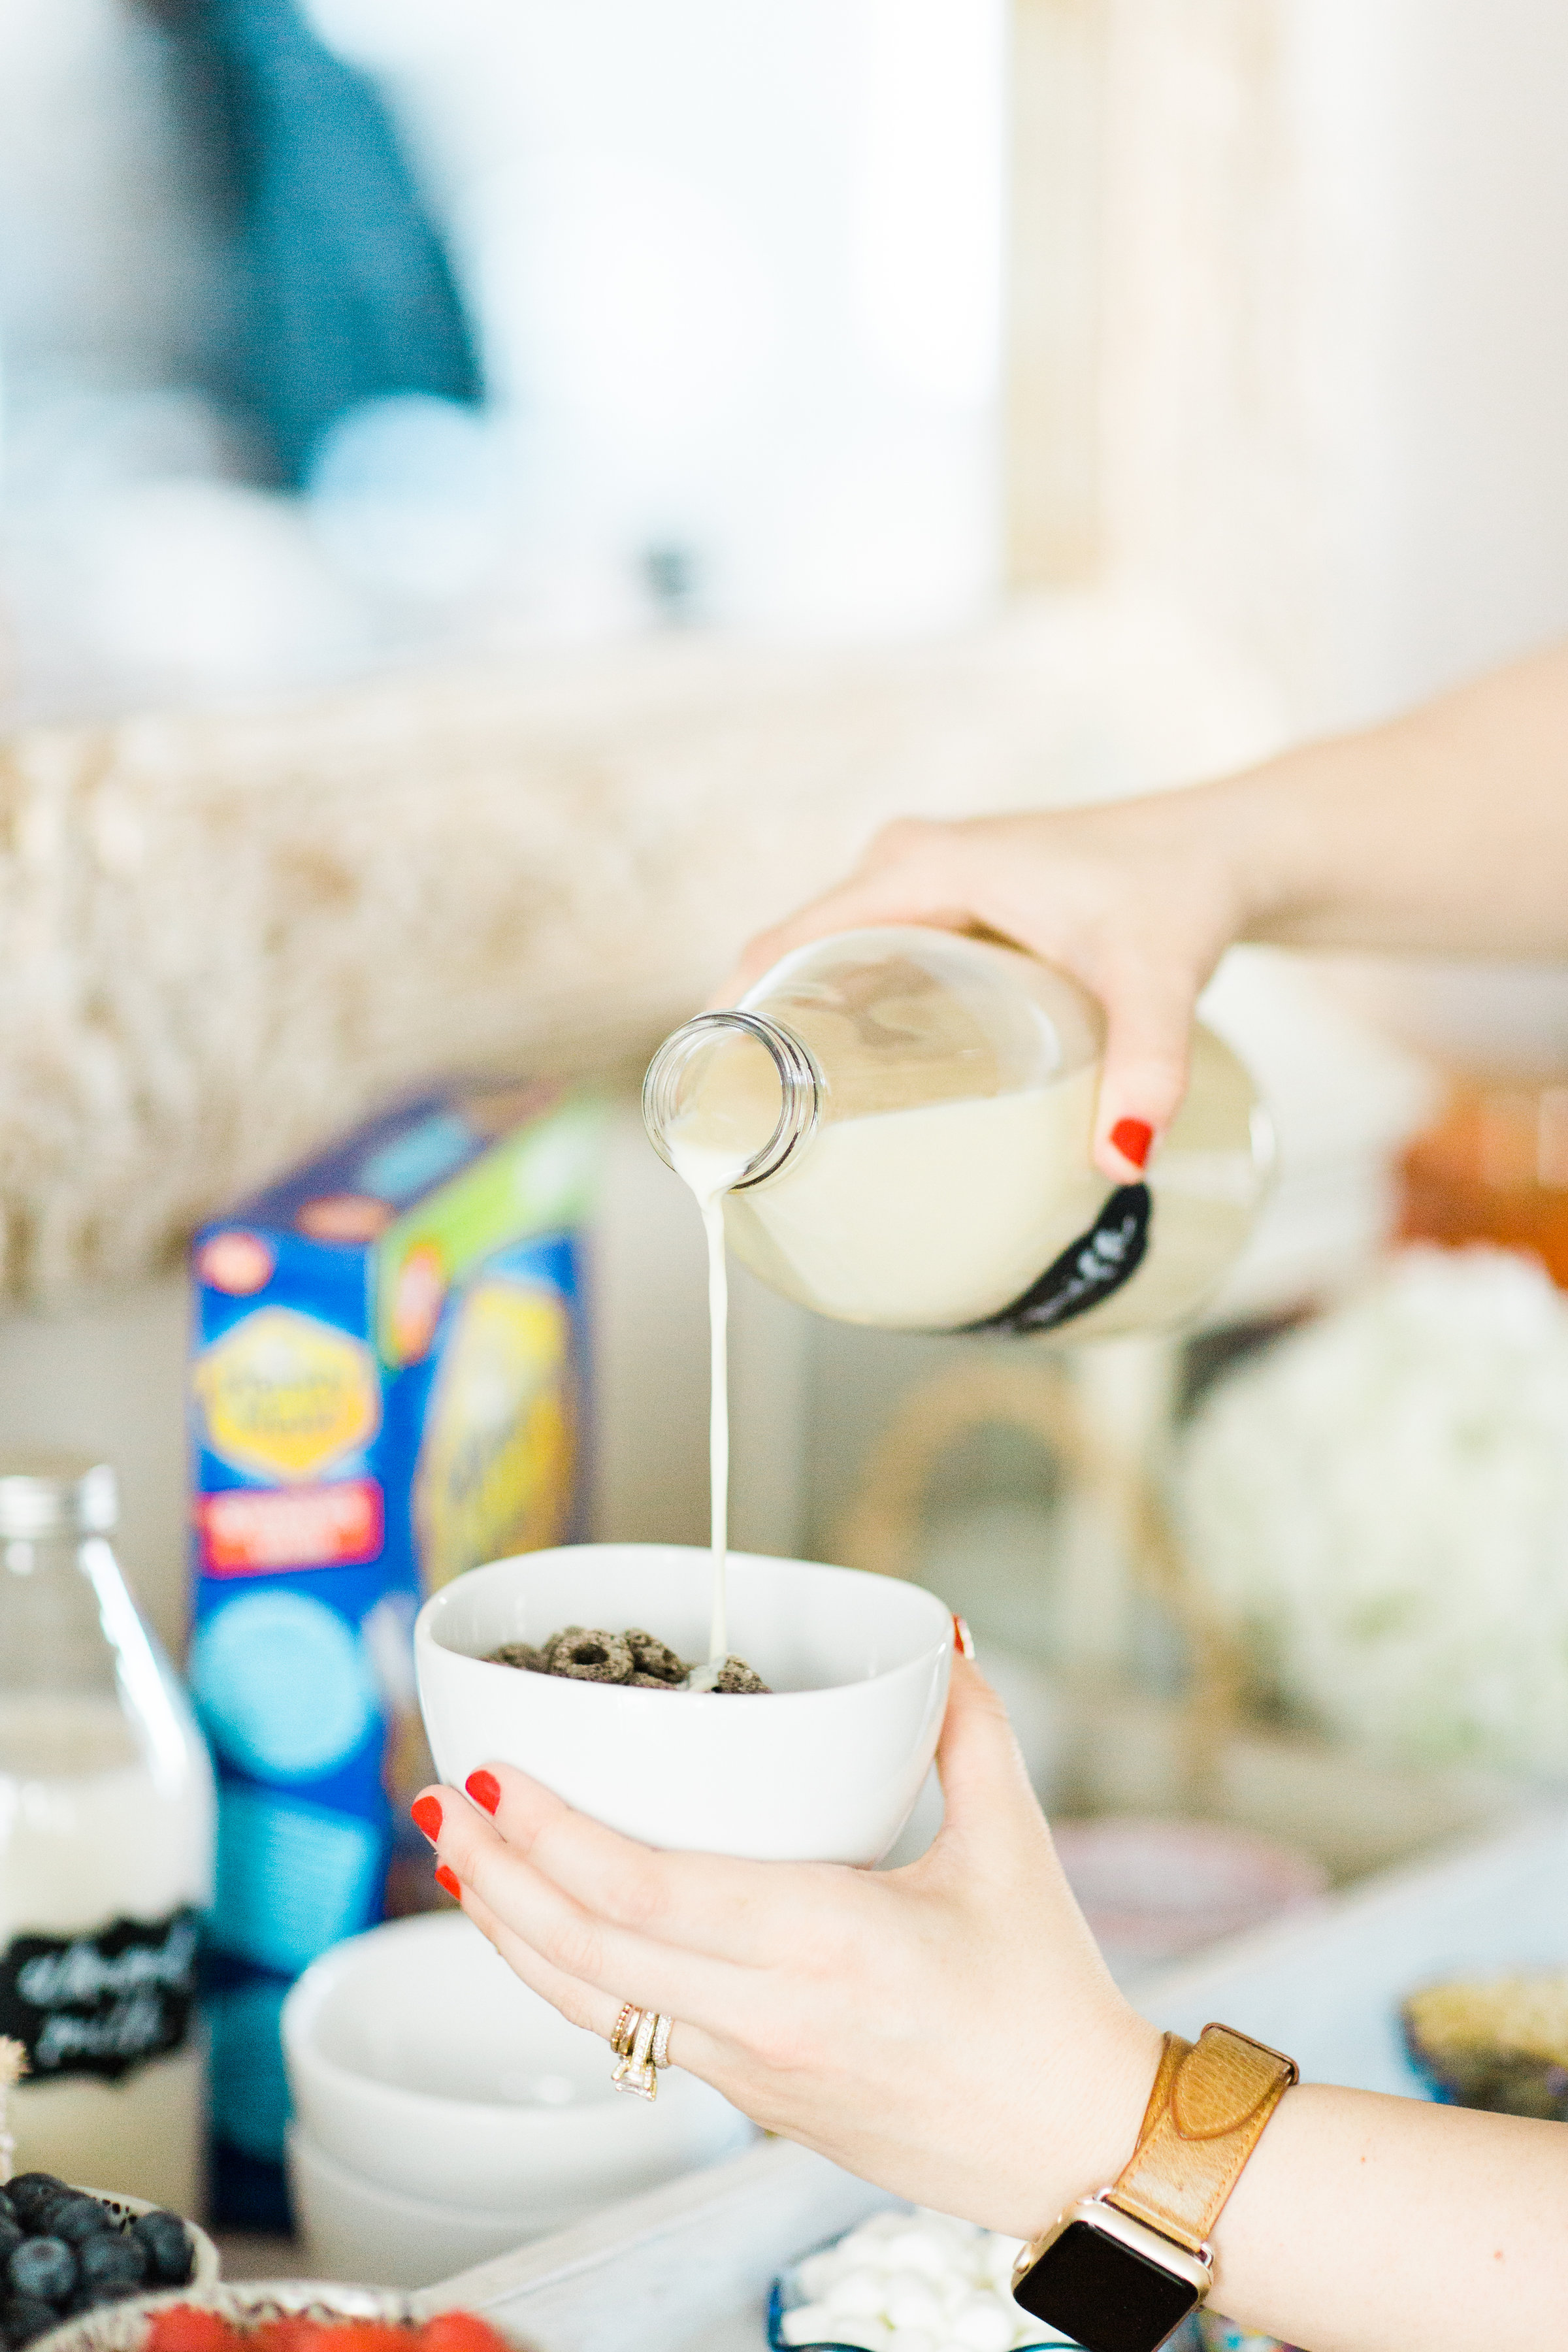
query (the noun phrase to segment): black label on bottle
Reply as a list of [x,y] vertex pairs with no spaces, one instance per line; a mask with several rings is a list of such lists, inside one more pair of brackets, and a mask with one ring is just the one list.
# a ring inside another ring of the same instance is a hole
[[188,1906],[152,1923],[120,1916],[99,1930],[73,1937],[17,1935],[0,1956],[0,2033],[20,2042],[26,2053],[28,2082],[87,2075],[119,2081],[147,2061],[179,2049],[187,2039],[196,1989],[201,1915]]
[[1009,1306],[965,1328],[975,1331],[998,1330],[1024,1334],[1054,1329],[1095,1307],[1119,1289],[1137,1269],[1146,1254],[1152,1206],[1148,1186],[1139,1183],[1118,1188],[1110,1194],[1090,1228],[1072,1242],[1030,1286]]

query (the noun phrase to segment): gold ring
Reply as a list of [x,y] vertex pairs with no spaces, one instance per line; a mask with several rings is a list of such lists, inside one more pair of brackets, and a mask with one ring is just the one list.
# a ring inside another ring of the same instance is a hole
[[609,2045],[617,2061],[611,2078],[615,2087],[652,2101],[657,2097],[657,2074],[669,2065],[669,2041],[675,2021],[665,2013],[641,2010],[629,2001],[623,2003],[609,2038]]
[[658,2012],[646,2011],[638,2012],[634,2040],[629,2053],[621,2055],[612,2075],[613,2086],[652,2102],[657,2098],[657,2073],[650,2060],[650,2053],[658,2021]]

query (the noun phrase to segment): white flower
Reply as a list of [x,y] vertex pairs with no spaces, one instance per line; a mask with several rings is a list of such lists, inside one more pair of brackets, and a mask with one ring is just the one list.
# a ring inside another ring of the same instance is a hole
[[1177,1505],[1194,1573],[1287,1697],[1345,1737],[1388,1754],[1568,1774],[1568,1306],[1533,1262],[1492,1249],[1405,1252],[1368,1292],[1238,1368],[1203,1403],[1184,1441]]

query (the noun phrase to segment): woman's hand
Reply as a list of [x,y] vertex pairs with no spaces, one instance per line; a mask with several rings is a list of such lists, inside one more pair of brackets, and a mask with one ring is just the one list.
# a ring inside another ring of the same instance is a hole
[[1110,1024],[1094,1152],[1103,1172],[1123,1181],[1177,1109],[1185,1083],[1188,1032],[1196,997],[1226,945],[1242,937],[1302,947],[1445,953],[1560,962],[1568,953],[1568,644],[1548,649],[1390,724],[1295,750],[1257,769],[1197,788],[1090,808],[952,822],[903,821],[882,829],[848,880],[752,942],[717,1003],[731,1003],[787,950],[840,929],[899,922],[993,931],[1070,972],[1103,1003]]
[[469,1801],[445,1788],[424,1793],[415,1814],[434,1842],[466,1911],[520,1976],[566,2016],[607,2041],[624,2000],[674,2017],[671,2061],[706,2079],[755,2120],[900,2194],[1022,2237],[1036,2233],[1066,2204],[1112,2179],[1130,2156],[1158,2060],[1159,2038],[1117,1993],[1065,1882],[1000,1704],[973,1666],[958,1657],[940,1754],[946,1824],[924,1858],[897,1872],[756,1863],[653,1850],[598,1826],[518,1771],[500,1764],[469,1779]]
[[1186,1083],[1188,1036],[1195,1000],[1225,947],[1238,935],[1252,912],[1223,810],[1224,787],[1091,809],[952,822],[904,821],[879,832],[858,870],[840,887],[752,940],[718,1002],[732,1003],[783,954],[808,940],[861,926],[904,923],[996,933],[1071,973],[1103,1003],[1109,1020],[1106,1059],[1098,1108],[1095,1158],[1103,1171],[1120,1182],[1143,1165],[1152,1141],[1175,1114]]
[[[705,2078],[756,2120],[896,2193],[1019,2237],[1033,2237],[1069,2203],[1114,2179],[1131,2153],[1159,2057],[1159,2036],[1116,1993],[1068,1892],[997,1700],[972,1666],[957,1659],[940,1759],[948,1819],[928,1855],[897,1873],[754,1863],[654,1851],[591,1822],[518,1771],[498,1765],[470,1776],[470,1800],[445,1787],[421,1793],[415,1817],[440,1849],[439,1876],[511,1967],[568,2018],[607,2041],[624,2000],[672,2015],[671,2061]],[[1263,2335],[1337,2352],[1470,2352],[1480,2345],[1560,2345],[1568,2294],[1568,2133],[1562,2126],[1305,2084],[1283,2101],[1217,2224],[1215,2308]]]

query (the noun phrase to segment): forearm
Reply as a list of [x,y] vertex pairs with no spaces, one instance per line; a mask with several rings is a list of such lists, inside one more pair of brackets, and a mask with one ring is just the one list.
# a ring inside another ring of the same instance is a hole
[[1568,953],[1568,646],[1533,656],[1383,727],[1289,753],[1260,769],[1205,789],[1206,827],[1232,868],[1244,935],[1288,945],[1423,950],[1549,961]]
[[1305,2085],[1287,2095],[1243,2174],[1216,2229],[1215,2306],[1230,2317],[1317,2352],[1472,2352],[1482,2343],[1549,2344],[1568,2336],[1568,2128],[1317,2085]]

